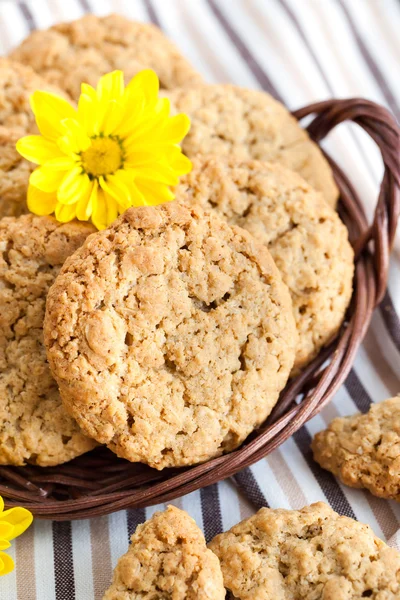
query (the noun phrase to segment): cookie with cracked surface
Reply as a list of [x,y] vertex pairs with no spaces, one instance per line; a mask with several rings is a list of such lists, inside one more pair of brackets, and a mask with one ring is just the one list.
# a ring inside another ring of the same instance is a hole
[[0,57],[0,218],[4,216],[17,216],[27,211],[26,204],[26,197],[29,177],[35,165],[24,159],[16,152],[15,145],[18,139],[25,135],[38,133],[33,113],[31,109],[29,99],[31,94],[36,90],[44,90],[66,96],[62,90],[57,88],[38,75],[28,66]]
[[120,456],[134,462],[144,462],[156,468],[196,464],[235,448],[267,417],[275,404],[292,368],[297,337],[289,293],[268,251],[244,230],[230,226],[215,213],[205,214],[200,207],[187,208],[174,202],[166,205],[128,209],[109,229],[95,234],[67,261],[48,296],[45,323],[45,340],[48,358],[66,407],[89,436],[104,444]]
[[93,448],[95,444],[81,433],[75,421],[68,415],[63,407],[56,383],[51,375],[43,343],[43,323],[47,293],[65,259],[81,245],[93,228],[87,224],[78,223],[60,224],[52,218],[24,215],[20,217],[6,217],[0,220],[0,464],[23,465],[27,463],[49,466],[65,462]]
[[320,150],[285,107],[265,92],[221,84],[173,90],[166,92],[175,110],[188,114],[191,120],[191,128],[182,143],[183,152],[191,158],[199,154],[214,154],[220,157],[232,157],[242,160],[253,159],[280,163],[298,173],[317,190],[322,192],[326,201],[334,208],[338,198],[338,192],[330,166]]
[[105,593],[103,600],[137,600],[142,599],[161,600],[223,600],[225,596],[222,574],[218,558],[208,549],[203,535],[193,519],[184,511],[171,505],[163,512],[157,512],[147,521],[138,527],[131,538],[131,544],[127,553],[120,558],[114,572],[112,585]]
[[103,17],[88,15],[72,22],[58,24],[45,31],[34,31],[11,54],[12,58],[32,67],[49,81],[61,87],[76,100],[79,98],[82,81],[96,87],[99,77],[116,69],[124,71],[127,83],[139,70],[150,68],[156,72],[159,78],[161,88],[183,87],[201,84],[202,78],[182,55],[174,44],[155,25],[130,21],[120,15],[113,14]]
[[315,460],[324,468],[336,475],[344,484],[357,488],[367,488],[374,496],[400,501],[400,395],[372,405],[368,413],[334,419],[326,430],[320,432],[313,438],[312,447]]
[[340,516],[327,505],[320,502],[299,510],[272,509],[262,508],[257,514],[233,527],[230,531],[218,536],[208,545],[220,559],[225,585],[240,600],[361,600],[367,597],[373,600],[397,600],[400,596],[400,553],[376,537],[370,527],[347,517]]
[[354,266],[353,261],[353,251],[349,243],[347,230],[337,214],[324,200],[322,195],[309,186],[300,176],[278,164],[250,160],[224,159],[217,157],[198,157],[193,160],[193,171],[183,178],[175,190],[177,199],[189,205],[199,205],[206,210],[215,210],[232,225],[239,225],[268,247],[291,293],[295,318],[299,335],[293,374],[310,362],[324,345],[328,344],[339,330],[351,297]]
[[36,165],[24,159],[20,156],[15,147],[16,143],[21,136],[20,131],[0,126],[0,218],[7,216],[18,216],[24,213],[28,212],[26,201],[28,183],[30,175]]

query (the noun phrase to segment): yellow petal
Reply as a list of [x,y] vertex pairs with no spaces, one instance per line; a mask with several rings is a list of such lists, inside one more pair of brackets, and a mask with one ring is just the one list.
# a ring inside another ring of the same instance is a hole
[[174,199],[174,194],[170,188],[162,184],[140,179],[137,179],[136,182],[138,188],[143,195],[146,205],[156,205],[168,202]]
[[83,128],[89,136],[93,136],[95,133],[95,127],[97,116],[97,105],[96,101],[92,97],[87,94],[82,93],[79,99],[78,108],[78,118],[79,122]]
[[82,172],[80,167],[76,167],[68,172],[67,172],[58,189],[57,195],[58,201],[64,205],[76,204],[82,197],[86,197],[88,196],[93,185],[87,174]]
[[26,159],[37,164],[41,164],[60,155],[60,151],[57,145],[52,141],[38,135],[33,135],[31,136],[26,136],[18,140],[16,146],[17,151]]
[[65,174],[64,172],[60,171],[52,170],[42,166],[43,167],[39,167],[32,172],[29,180],[31,185],[47,193],[56,191],[61,183]]
[[155,103],[157,100],[159,89],[159,80],[157,75],[152,69],[145,69],[136,74],[131,80],[127,86],[125,92],[125,98],[129,101],[131,96],[136,94],[138,90],[144,91],[146,103]]
[[118,207],[116,201],[99,187],[97,193],[97,198],[93,205],[92,222],[99,230],[105,229],[109,225],[118,217]]
[[123,115],[123,108],[121,104],[115,100],[110,100],[105,108],[103,116],[97,123],[97,129],[103,133],[106,136],[114,134],[121,122]]
[[97,98],[97,93],[95,89],[90,85],[86,83],[82,83],[81,86],[81,94],[89,96],[92,100],[96,100]]
[[[2,539],[7,540],[11,539],[11,537],[13,533],[13,529],[14,529],[13,525],[7,522],[8,521],[1,520],[0,523],[0,544]],[[2,518],[2,515],[0,515],[0,518]]]
[[3,552],[0,552],[0,576],[6,575],[12,571],[13,571],[14,567],[14,562],[12,558],[7,554]]
[[57,139],[63,132],[61,123],[65,118],[76,119],[77,115],[76,110],[63,98],[55,94],[38,90],[33,93],[30,98],[31,106],[35,116],[37,124],[42,135],[53,140]]
[[27,204],[29,211],[39,216],[51,215],[54,211],[57,203],[57,197],[56,193],[47,193],[40,190],[29,184],[27,195]]
[[191,172],[193,167],[192,163],[189,158],[185,156],[181,151],[177,155],[172,158],[171,162],[171,166],[178,175],[181,176],[187,174]]
[[124,207],[125,210],[131,206],[132,206],[132,201],[130,192],[129,187],[124,181],[123,176],[117,172],[116,174],[107,176],[107,180],[102,177],[99,180],[101,188],[110,196],[122,207]]
[[75,218],[76,214],[76,204],[72,205],[65,205],[58,203],[55,210],[55,216],[58,221],[64,223],[69,222]]
[[82,126],[76,119],[63,119],[62,124],[64,134],[58,141],[58,146],[67,154],[72,154],[70,153],[78,154],[88,149],[91,144],[91,140]]
[[13,526],[13,531],[12,536],[6,539],[11,540],[22,534],[31,524],[33,520],[33,516],[31,512],[25,508],[19,507],[9,509],[1,514],[1,520],[5,521]]
[[162,131],[160,131],[160,136],[164,143],[169,143],[176,144],[180,143],[187,134],[189,130],[191,125],[189,117],[186,114],[182,113],[175,116],[169,118]]
[[0,538],[0,550],[5,550],[11,547],[11,543],[6,539],[4,539]]
[[117,100],[123,97],[124,93],[124,76],[122,71],[116,70],[101,77],[97,85],[97,96],[100,102],[107,102],[112,99]]
[[69,171],[77,166],[77,160],[72,158],[68,156],[63,156],[61,157],[52,159],[45,162],[43,166],[49,169],[63,171]]
[[179,182],[179,177],[169,165],[162,162],[159,162],[155,164],[147,167],[146,166],[140,167],[136,170],[137,175],[140,179],[144,179],[161,183],[171,186],[176,186]]
[[0,495],[0,514],[4,509],[4,501],[2,497]]
[[76,213],[77,218],[82,221],[86,221],[89,220],[92,214],[93,207],[93,203],[95,202],[97,197],[98,181],[94,180],[87,196],[83,195],[81,197],[77,204]]

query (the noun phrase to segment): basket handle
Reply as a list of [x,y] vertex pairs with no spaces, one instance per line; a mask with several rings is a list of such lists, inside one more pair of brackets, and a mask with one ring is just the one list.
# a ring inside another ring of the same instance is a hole
[[[400,129],[393,115],[385,108],[369,100],[356,98],[352,99],[331,100],[315,103],[299,109],[291,113],[299,120],[310,115],[315,115],[307,129],[311,138],[318,143],[334,128],[342,122],[349,121],[356,123],[374,140],[380,151],[384,165],[384,173],[372,224],[368,225],[361,201],[347,177],[334,161],[328,157],[336,179],[341,181],[341,190],[350,189],[346,204],[350,209],[353,223],[358,223],[357,232],[351,236],[356,258],[364,251],[372,252],[376,274],[378,274],[374,306],[382,300],[386,290],[389,265],[389,258],[393,245],[400,212]],[[373,242],[373,252],[371,246]]]

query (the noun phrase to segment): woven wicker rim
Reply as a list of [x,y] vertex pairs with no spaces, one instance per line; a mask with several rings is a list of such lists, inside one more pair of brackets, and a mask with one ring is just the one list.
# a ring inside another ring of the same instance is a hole
[[313,119],[307,127],[309,135],[319,143],[331,130],[344,121],[352,121],[361,127],[376,143],[381,153],[384,166],[384,174],[372,224],[368,224],[360,197],[344,173],[328,155],[341,194],[340,213],[346,225],[356,254],[356,266],[353,298],[344,324],[337,338],[296,378],[288,384],[274,410],[263,427],[253,433],[240,449],[197,466],[160,472],[140,464],[133,464],[118,458],[106,448],[99,448],[60,467],[44,468],[34,466],[18,467],[0,467],[0,492],[9,507],[21,504],[30,509],[36,517],[61,521],[100,516],[122,509],[143,507],[168,501],[231,476],[264,457],[280,445],[327,404],[345,380],[370,323],[373,311],[385,294],[390,253],[393,243],[400,210],[400,130],[393,117],[385,108],[366,99],[331,100],[310,105],[293,112],[297,120],[312,115]]

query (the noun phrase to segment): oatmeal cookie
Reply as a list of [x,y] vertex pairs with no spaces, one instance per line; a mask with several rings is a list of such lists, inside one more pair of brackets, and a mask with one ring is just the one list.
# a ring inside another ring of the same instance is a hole
[[76,423],[64,410],[56,383],[52,377],[47,363],[43,339],[43,323],[47,293],[65,259],[81,245],[93,228],[86,224],[77,223],[59,224],[53,218],[24,215],[18,218],[7,217],[0,220],[0,464],[23,465],[27,463],[49,466],[65,462],[93,448],[95,444],[81,433]]
[[216,537],[209,546],[220,559],[225,585],[240,600],[360,600],[367,598],[374,600],[398,600],[400,596],[400,553],[376,537],[370,527],[347,517],[340,516],[324,503],[320,502],[297,511],[291,510],[262,508],[257,514],[235,526],[229,531]]
[[195,464],[236,448],[268,415],[275,404],[292,368],[297,337],[289,293],[267,249],[244,230],[230,226],[215,213],[205,214],[200,207],[188,208],[174,202],[166,205],[128,209],[109,229],[96,233],[66,263],[48,296],[45,324],[45,340],[49,362],[67,408],[87,434],[128,460],[147,463],[156,468]]
[[225,590],[219,561],[212,551],[207,549],[204,537],[194,520],[185,512],[170,505],[164,512],[157,512],[146,522],[139,526],[131,538],[131,544],[127,553],[120,558],[114,572],[113,583],[104,595],[103,600],[134,600],[145,599],[158,600],[224,600]]
[[140,70],[150,68],[156,72],[159,78],[161,87],[167,89],[179,86],[183,87],[201,84],[202,78],[182,55],[173,43],[156,27],[150,24],[129,21],[122,16],[114,14],[102,17],[89,14],[76,21],[58,24],[45,31],[34,31],[11,54],[12,58],[32,67],[49,81],[61,87],[77,101],[80,94],[81,83],[85,82],[95,86],[101,76],[116,69],[124,70],[127,83]]
[[357,488],[366,488],[376,496],[395,500],[400,502],[400,395],[371,406],[368,414],[357,414],[353,416],[334,419],[326,430],[318,433],[313,440],[312,446],[315,460],[323,467],[339,477],[344,484]]
[[38,75],[29,67],[0,57],[0,218],[4,216],[17,216],[23,213],[27,212],[26,201],[27,188],[30,174],[36,166],[21,157],[15,149],[15,144],[20,137],[30,134],[37,134],[38,132],[29,100],[31,94],[36,90],[43,90],[55,93],[67,97],[63,91],[50,84],[44,79]]
[[31,173],[36,166],[20,156],[15,147],[17,140],[21,137],[21,133],[17,130],[0,126],[0,218],[7,216],[16,216],[28,212],[26,203],[27,189],[29,178]]
[[193,160],[193,171],[183,178],[175,191],[177,199],[189,205],[201,205],[204,209],[217,211],[232,225],[238,225],[249,231],[256,239],[266,245],[271,253],[291,294],[299,338],[293,374],[310,362],[324,345],[328,344],[339,330],[352,294],[353,264],[353,252],[348,240],[347,230],[337,214],[324,200],[322,196],[312,188],[297,174],[277,164],[248,160],[199,157]]
[[265,92],[221,84],[217,85],[200,86],[166,92],[175,110],[188,114],[191,120],[191,129],[182,143],[183,152],[190,157],[200,154],[214,154],[220,157],[233,157],[241,160],[254,159],[265,161],[278,162],[298,173],[317,190],[321,191],[325,199],[331,206],[335,206],[338,198],[338,190],[334,181],[330,166],[317,145],[311,141],[306,131],[302,129],[284,106]]

